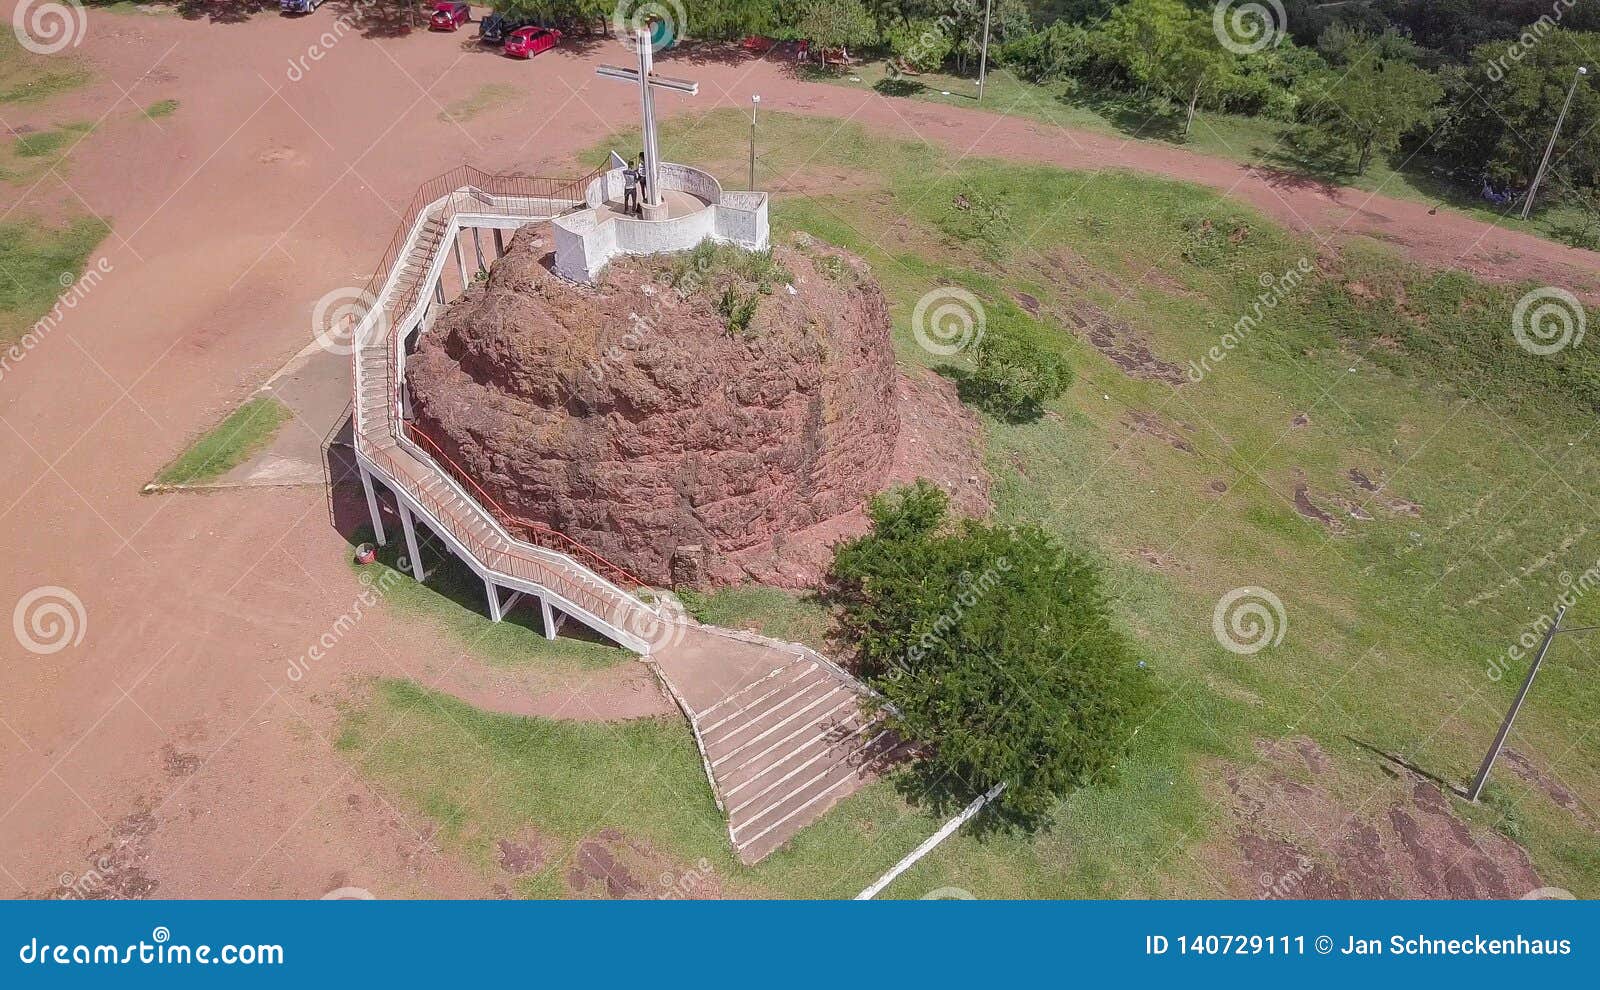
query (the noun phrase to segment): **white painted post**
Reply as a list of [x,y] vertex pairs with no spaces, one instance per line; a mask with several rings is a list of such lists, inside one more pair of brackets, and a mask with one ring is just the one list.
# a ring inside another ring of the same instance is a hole
[[436,302],[441,303],[445,303],[445,294],[443,286],[442,272],[440,278],[434,283],[434,293]]
[[421,561],[412,514],[409,509],[403,501],[399,501],[400,513],[411,564],[411,572],[419,583],[425,581],[425,572]]
[[371,475],[365,466],[358,465],[369,513],[377,544],[381,546],[386,546],[386,538]]
[[856,900],[872,899],[898,877],[941,843],[975,815],[990,801],[997,797],[1007,786],[1002,782],[972,802],[960,813],[948,822],[875,882],[857,895]]
[[458,232],[453,241],[454,251],[455,258],[457,262],[460,279],[461,289],[464,292],[468,284],[467,271],[462,250],[460,237]]
[[547,599],[541,596],[540,603],[546,640],[554,640],[556,636],[556,624],[552,608]]
[[491,621],[497,623],[502,622],[503,614],[497,586],[490,580],[485,577],[485,586],[488,599]]
[[505,255],[505,250],[502,230],[499,228],[494,228],[494,240],[496,255],[497,259]]
[[479,228],[473,227],[471,229],[478,269],[481,271],[487,270],[487,268],[481,243]]

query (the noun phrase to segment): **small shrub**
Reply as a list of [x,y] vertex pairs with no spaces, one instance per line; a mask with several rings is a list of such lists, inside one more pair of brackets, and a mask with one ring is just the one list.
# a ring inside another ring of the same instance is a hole
[[976,348],[975,357],[976,366],[966,384],[969,397],[977,404],[994,415],[1010,421],[1023,421],[1035,418],[1042,414],[1043,406],[1064,394],[1074,377],[1063,356],[1031,339],[1014,325],[1001,322],[991,324]]

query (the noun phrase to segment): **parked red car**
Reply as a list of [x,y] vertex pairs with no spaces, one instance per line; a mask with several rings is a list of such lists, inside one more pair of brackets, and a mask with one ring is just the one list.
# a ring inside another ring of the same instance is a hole
[[554,47],[562,38],[559,30],[534,26],[529,26],[516,29],[508,36],[504,46],[504,52],[507,56],[526,59]]
[[434,4],[429,22],[430,30],[454,31],[471,20],[471,11],[468,3],[445,0]]

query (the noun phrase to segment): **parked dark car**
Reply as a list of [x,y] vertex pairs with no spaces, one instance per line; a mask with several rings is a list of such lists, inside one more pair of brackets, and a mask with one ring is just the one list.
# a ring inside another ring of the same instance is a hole
[[429,23],[430,30],[454,31],[471,20],[471,12],[469,4],[452,0],[442,0],[433,5]]
[[317,9],[324,0],[280,0],[280,13],[310,13]]
[[528,19],[515,17],[499,13],[492,13],[479,21],[479,41],[484,44],[500,46],[513,31],[526,26],[534,26],[534,22]]

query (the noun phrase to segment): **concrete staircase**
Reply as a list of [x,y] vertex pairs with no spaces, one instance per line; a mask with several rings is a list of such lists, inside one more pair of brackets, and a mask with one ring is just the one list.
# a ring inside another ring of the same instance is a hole
[[[353,361],[356,455],[363,469],[389,486],[404,510],[429,527],[486,582],[498,618],[498,587],[528,592],[645,657],[690,720],[717,802],[728,813],[730,839],[743,863],[757,863],[902,754],[898,741],[862,709],[867,689],[809,648],[684,621],[631,593],[613,566],[558,534],[519,527],[487,495],[401,418],[402,342],[415,327],[428,325],[447,255],[459,236],[459,213],[504,230],[542,218],[525,214],[530,200],[508,203],[475,189],[453,191],[420,207],[377,293],[376,303],[355,333]],[[560,200],[545,200],[553,213]]]

